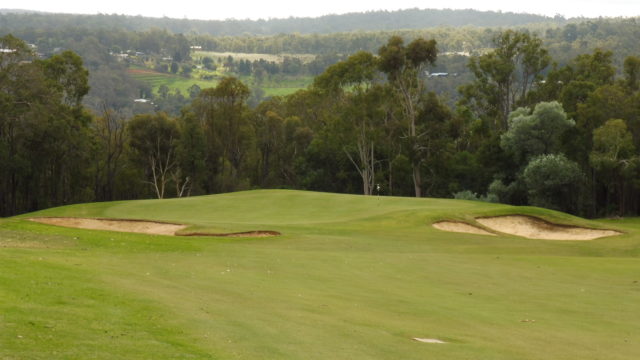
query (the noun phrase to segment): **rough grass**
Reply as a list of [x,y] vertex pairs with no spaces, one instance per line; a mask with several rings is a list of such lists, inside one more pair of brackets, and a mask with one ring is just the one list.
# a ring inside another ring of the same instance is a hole
[[[202,229],[277,230],[285,235],[271,238],[187,238],[71,229],[29,222],[22,217],[0,220],[0,237],[6,245],[27,242],[43,246],[0,246],[0,359],[165,359],[169,358],[216,359],[640,359],[640,262],[640,219],[593,222],[546,210],[453,200],[370,197],[276,190],[246,192],[180,199],[85,204],[46,210],[28,216],[85,216],[145,219],[184,222]],[[558,222],[620,229],[628,233],[621,236],[581,242],[532,240],[508,236],[490,237],[437,231],[428,224],[438,219],[462,219],[513,212],[539,216]],[[448,344],[425,344],[413,341],[413,337],[442,339]]]

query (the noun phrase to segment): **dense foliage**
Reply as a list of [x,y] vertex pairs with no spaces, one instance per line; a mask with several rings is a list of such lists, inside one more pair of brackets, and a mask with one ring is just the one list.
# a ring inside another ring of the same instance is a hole
[[[547,29],[543,34],[527,31],[468,30],[485,49],[466,55],[442,55],[443,48],[452,49],[462,31],[452,31],[442,46],[438,38],[389,36],[379,44],[382,33],[360,34],[373,40],[359,51],[322,63],[311,86],[286,97],[255,98],[251,89],[237,77],[223,77],[214,88],[192,87],[185,96],[160,89],[155,112],[150,105],[131,105],[134,97],[154,96],[149,89],[125,76],[128,63],[113,58],[124,49],[144,50],[144,62],[170,56],[165,72],[179,71],[192,61],[189,46],[196,39],[159,30],[144,32],[97,32],[90,36],[76,36],[64,30],[49,39],[36,29],[27,37],[41,49],[51,49],[52,53],[38,58],[24,42],[10,35],[0,38],[0,195],[0,215],[9,215],[55,205],[84,201],[199,195],[260,187],[281,187],[352,193],[470,198],[549,207],[587,216],[638,214],[640,202],[640,155],[640,59],[628,52],[640,53],[623,35],[639,31],[634,19],[617,22],[601,21]],[[450,82],[463,84],[454,98],[446,99],[430,90],[438,90],[439,79],[426,76],[443,57],[459,68],[466,62],[466,73]],[[226,65],[247,76],[268,63],[228,60]],[[583,48],[616,37],[620,54],[605,48]],[[359,34],[326,35],[327,44],[345,37],[355,49]],[[291,35],[289,45],[311,41],[316,35]],[[216,62],[202,59],[202,66],[216,67]],[[77,50],[81,57],[70,51],[52,49],[59,46]]]

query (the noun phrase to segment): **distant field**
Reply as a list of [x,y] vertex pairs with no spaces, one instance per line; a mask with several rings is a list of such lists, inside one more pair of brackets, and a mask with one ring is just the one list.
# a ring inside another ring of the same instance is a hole
[[[130,75],[139,80],[148,83],[156,94],[160,86],[164,84],[172,90],[176,89],[180,90],[183,95],[187,96],[189,87],[195,84],[203,89],[217,86],[218,80],[203,80],[199,78],[199,72],[195,72],[193,78],[187,78],[177,75],[162,73],[143,68],[132,68],[128,70]],[[307,77],[293,78],[284,78],[280,80],[266,80],[259,86],[265,92],[265,96],[283,96],[288,95],[306,87],[311,83],[313,78],[309,76]],[[254,79],[250,77],[241,77],[242,82],[253,88]]]
[[201,58],[207,56],[214,59],[221,58],[226,58],[231,55],[235,59],[242,60],[257,61],[261,59],[271,62],[281,63],[285,57],[299,58],[303,63],[307,63],[313,61],[317,55],[311,54],[277,54],[279,55],[271,54],[245,53],[224,52],[202,51],[196,51],[192,53],[192,57],[197,58]]
[[195,84],[202,88],[214,87],[218,84],[216,80],[206,80],[190,78],[187,78],[177,75],[162,73],[151,70],[138,68],[133,68],[128,70],[129,74],[134,77],[134,78],[147,83],[148,83],[156,94],[160,86],[164,84],[172,90],[176,89],[180,90],[183,95],[188,96],[188,89]]
[[255,80],[251,77],[242,77],[239,79],[253,87],[259,87],[265,91],[265,96],[285,96],[307,87],[313,82],[313,77],[311,76],[289,78],[288,77],[276,78],[272,80],[266,79],[259,85],[254,84]]
[[[457,200],[359,196],[283,190],[262,190],[177,199],[132,201],[72,205],[0,220],[0,359],[358,359],[505,360],[640,359],[640,219],[590,221],[543,209]],[[434,229],[430,223],[443,219],[472,222],[474,217],[515,213],[533,215],[560,223],[618,229],[626,234],[589,241],[534,240],[502,234],[491,236],[446,232]],[[256,230],[279,231],[282,236],[259,238],[178,237],[68,228],[30,222],[28,216],[59,216],[144,219],[187,224],[194,231],[234,232]],[[437,339],[445,344],[420,343],[412,338]]]

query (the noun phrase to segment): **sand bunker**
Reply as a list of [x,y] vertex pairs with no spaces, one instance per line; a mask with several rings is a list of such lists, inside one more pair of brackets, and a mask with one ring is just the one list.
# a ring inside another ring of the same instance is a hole
[[193,236],[241,237],[263,237],[280,235],[280,233],[273,231],[254,231],[230,233],[195,233],[175,234],[179,231],[187,228],[187,225],[139,220],[119,219],[76,218],[66,217],[41,217],[39,218],[30,218],[29,220],[41,223],[60,226],[96,230],[105,230],[121,232],[127,232],[162,235]]
[[31,218],[30,220],[51,225],[96,230],[106,230],[113,231],[165,235],[175,235],[176,232],[187,227],[186,225],[167,223],[136,220],[112,219],[79,218],[61,217],[43,217],[41,218]]
[[432,224],[433,227],[440,230],[452,232],[467,233],[483,235],[488,235],[495,236],[495,234],[489,232],[479,227],[466,223],[462,222],[448,221],[440,221]]
[[477,222],[487,227],[503,233],[520,236],[532,239],[557,240],[590,240],[610,236],[619,235],[622,233],[611,230],[594,229],[565,225],[555,224],[535,217],[519,215],[510,215],[508,216],[503,216],[476,218]]
[[443,341],[438,339],[420,338],[412,338],[413,340],[425,343],[440,344],[442,344],[447,343]]

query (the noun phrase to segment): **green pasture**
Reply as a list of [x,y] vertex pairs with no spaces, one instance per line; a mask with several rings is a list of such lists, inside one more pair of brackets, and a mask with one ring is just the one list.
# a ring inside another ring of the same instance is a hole
[[195,84],[203,89],[206,88],[215,87],[219,81],[215,80],[204,80],[197,78],[186,78],[182,76],[171,74],[161,73],[146,73],[140,74],[132,73],[131,76],[136,79],[150,85],[156,95],[160,86],[165,85],[172,91],[179,90],[184,96],[188,96],[190,87]]
[[[640,359],[640,219],[590,221],[542,209],[456,200],[358,196],[283,190],[262,190],[178,199],[127,201],[66,206],[0,220],[0,359],[505,359]],[[513,236],[488,236],[442,232],[429,226],[434,221],[444,219],[472,221],[476,215],[515,214],[535,215],[555,222],[621,230],[625,234],[591,241],[532,240]],[[31,216],[63,216],[145,219],[184,223],[192,230],[215,231],[275,230],[283,235],[265,238],[177,237],[75,229],[29,222]],[[413,341],[413,337],[441,339],[446,344],[429,344]]]
[[195,59],[200,59],[206,57],[210,57],[215,60],[220,58],[225,59],[230,56],[237,60],[241,60],[258,61],[262,59],[269,62],[282,63],[285,57],[298,58],[304,63],[312,62],[316,58],[316,54],[274,54],[252,53],[221,52],[207,51],[194,51],[191,56]]
[[[152,87],[153,92],[157,94],[160,86],[165,85],[172,91],[179,90],[184,96],[188,96],[190,87],[195,84],[202,89],[215,87],[221,77],[229,75],[219,71],[215,72],[207,72],[200,70],[196,70],[191,78],[187,78],[179,75],[155,72],[151,73],[131,73],[131,77],[148,84]],[[311,76],[297,77],[294,78],[288,77],[269,79],[264,80],[260,84],[256,84],[256,80],[252,77],[243,76],[239,78],[246,84],[251,87],[260,87],[264,92],[264,96],[286,96],[306,87],[312,83],[313,79]],[[213,74],[217,77],[212,80],[204,80],[198,76],[202,74]],[[145,68],[135,68],[139,70]]]

